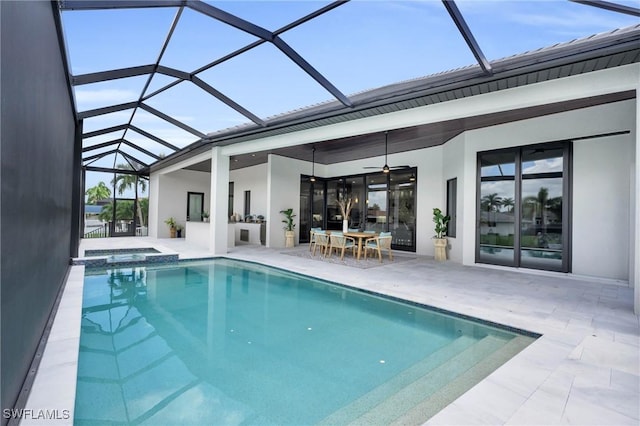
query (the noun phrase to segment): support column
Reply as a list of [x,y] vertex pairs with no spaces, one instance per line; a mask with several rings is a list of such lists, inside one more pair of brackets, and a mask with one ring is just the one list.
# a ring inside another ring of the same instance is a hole
[[211,178],[210,215],[210,228],[209,249],[212,253],[217,255],[226,254],[228,249],[228,242],[227,238],[228,228],[228,211],[229,163],[229,156],[222,155],[221,151],[221,147],[212,147],[211,170]]
[[73,178],[72,182],[73,186],[72,191],[72,215],[70,254],[71,257],[78,257],[80,240],[84,233],[84,210],[85,204],[84,199],[85,183],[84,179],[85,173],[82,167],[82,143],[83,121],[81,119],[76,125],[74,139],[74,153],[73,170],[72,174]]

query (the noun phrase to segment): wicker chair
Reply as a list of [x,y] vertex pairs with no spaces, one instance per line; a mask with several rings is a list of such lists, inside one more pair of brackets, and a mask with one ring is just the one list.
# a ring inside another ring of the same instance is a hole
[[329,235],[327,235],[325,231],[315,231],[314,234],[314,241],[313,246],[312,255],[315,256],[316,250],[320,246],[320,255],[326,255],[330,248],[330,242]]
[[382,250],[387,250],[389,255],[389,259],[393,262],[393,257],[391,247],[392,237],[391,232],[381,232],[378,236],[371,238],[367,239],[364,244],[364,259],[366,260],[368,251],[373,250],[377,251],[380,262],[382,262]]
[[344,258],[344,254],[346,249],[352,249],[352,254],[355,256],[357,246],[354,238],[345,236],[341,233],[332,232],[330,236],[330,244],[328,257],[329,255],[330,257],[334,249],[336,250],[336,254],[340,249],[340,259],[343,260]]
[[315,233],[322,230],[320,229],[322,228],[311,228],[310,231],[309,249],[311,252],[313,246],[315,242]]

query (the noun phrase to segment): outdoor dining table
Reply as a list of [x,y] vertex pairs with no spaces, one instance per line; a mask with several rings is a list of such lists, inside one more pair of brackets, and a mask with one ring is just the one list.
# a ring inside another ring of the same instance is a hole
[[348,232],[344,233],[345,236],[357,239],[357,260],[360,260],[363,245],[363,241],[369,238],[373,238],[378,235],[374,233],[361,232],[357,232]]

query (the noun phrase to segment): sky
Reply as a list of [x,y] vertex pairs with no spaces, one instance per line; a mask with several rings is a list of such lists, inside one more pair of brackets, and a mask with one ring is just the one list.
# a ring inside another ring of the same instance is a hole
[[[281,38],[346,95],[465,66],[477,66],[472,54],[440,1],[353,1],[281,34]],[[638,18],[571,2],[558,0],[512,1],[460,1],[456,3],[484,54],[490,61],[607,31],[640,23]],[[72,75],[155,63],[176,13],[176,8],[90,11],[63,11],[62,18]],[[259,117],[265,118],[318,103],[334,100],[332,96],[270,43],[265,43],[239,56],[198,74],[200,78]],[[188,72],[192,72],[237,49],[255,41],[255,37],[185,7],[160,64]],[[191,83],[183,82],[145,101],[150,106],[179,120],[204,134],[250,122],[246,118]],[[211,5],[273,31],[329,3],[314,1],[209,1]],[[130,122],[180,148],[199,140],[196,136],[138,109],[113,113],[84,120],[84,132]],[[81,111],[138,100],[148,77],[142,76],[75,87],[76,104]],[[173,151],[139,134],[128,130],[125,138],[155,153],[167,155]],[[172,82],[174,78],[157,74],[150,82],[147,95]],[[120,131],[85,140],[85,146],[121,138],[124,132]],[[152,158],[125,147],[125,151],[146,162],[153,162]],[[113,167],[112,157],[96,161],[93,165]],[[618,1],[621,5],[640,7],[639,1]],[[94,151],[100,153],[113,148]],[[87,187],[95,180],[92,176]]]

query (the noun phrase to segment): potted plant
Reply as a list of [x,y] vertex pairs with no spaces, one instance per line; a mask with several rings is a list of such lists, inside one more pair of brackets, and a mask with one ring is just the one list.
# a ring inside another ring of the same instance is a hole
[[281,210],[280,213],[284,215],[285,219],[281,221],[286,224],[284,228],[285,232],[285,247],[288,248],[294,247],[294,232],[295,224],[292,219],[296,216],[293,212],[293,208],[290,208],[285,210]]
[[450,216],[445,216],[439,208],[433,208],[433,220],[435,224],[435,234],[434,238],[435,256],[435,260],[439,261],[443,261],[447,259],[446,251],[447,243],[446,235],[447,229],[447,225],[450,220]]
[[209,222],[209,212],[205,211],[202,212],[202,217],[204,222]]
[[182,238],[182,230],[183,230],[182,226],[178,225],[176,225],[175,229],[177,238]]
[[171,217],[164,221],[169,226],[170,230],[170,236],[171,238],[175,238],[176,236],[176,222],[174,218],[172,217]]

